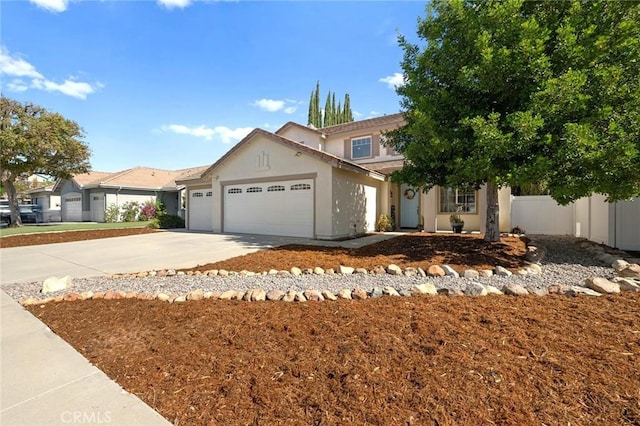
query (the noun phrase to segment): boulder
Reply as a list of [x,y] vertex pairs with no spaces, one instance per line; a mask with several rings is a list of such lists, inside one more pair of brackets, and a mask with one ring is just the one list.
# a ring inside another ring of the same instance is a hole
[[570,286],[568,290],[564,293],[562,294],[569,296],[575,297],[580,295],[595,296],[601,296],[601,293],[593,290],[586,287],[584,287],[573,285],[574,286]]
[[348,275],[353,274],[353,273],[355,269],[352,267],[351,267],[340,265],[339,268],[339,273],[344,275]]
[[425,271],[422,268],[418,267],[417,270],[418,275],[421,277],[425,277],[427,276]]
[[378,287],[374,287],[371,292],[370,295],[371,298],[378,298],[382,296],[383,295],[383,291],[382,289]]
[[500,290],[494,286],[490,285],[485,285],[485,287],[487,291],[488,294],[499,295],[503,295],[504,293]]
[[368,273],[367,269],[365,268],[356,268],[354,271],[355,274],[360,274],[367,275]]
[[284,294],[281,300],[285,302],[292,302],[295,300],[297,293],[295,290],[291,289]]
[[165,293],[159,293],[156,295],[156,299],[158,300],[167,302],[171,299],[169,295]]
[[396,276],[402,275],[402,269],[398,266],[394,264],[390,264],[386,269],[387,273],[391,275],[398,275]]
[[337,297],[343,299],[348,299],[348,300],[352,299],[351,292],[351,290],[347,289],[342,289],[337,293]]
[[290,270],[291,275],[295,276],[299,276],[302,275],[302,270],[300,268],[293,266]]
[[278,289],[273,289],[266,293],[266,299],[272,301],[278,301],[282,299],[284,297],[285,293],[282,291]]
[[438,295],[455,296],[464,296],[465,294],[462,290],[455,288],[442,288],[437,290]]
[[546,296],[550,293],[549,292],[547,288],[541,287],[543,288],[536,288],[530,291],[530,293],[541,297]]
[[504,285],[502,289],[503,293],[507,295],[516,296],[524,296],[529,294],[529,292],[522,286],[518,284],[513,283],[509,283],[505,285]]
[[476,279],[480,276],[479,272],[473,269],[467,269],[462,272],[461,276],[464,278],[472,279]]
[[306,302],[307,300],[307,299],[303,293],[304,292],[296,292],[295,296],[294,301],[299,302]]
[[376,266],[372,269],[371,273],[375,275],[385,275],[386,273],[386,271],[384,267],[379,265],[377,266]]
[[640,278],[640,265],[636,264],[629,264],[618,271],[618,275],[621,277],[626,278]]
[[494,274],[493,270],[488,270],[484,269],[486,270],[479,270],[478,272],[480,277],[485,278],[489,278],[493,276]]
[[266,293],[264,289],[258,288],[259,289],[254,289],[251,295],[251,301],[257,302],[260,301],[265,301],[266,299]]
[[364,289],[360,288],[355,288],[351,293],[351,298],[355,300],[364,300],[368,298],[367,293]]
[[413,292],[412,294],[411,290],[404,288],[406,289],[400,289],[398,292],[400,295],[401,296],[405,297],[412,296]]
[[542,272],[542,268],[539,264],[535,263],[532,263],[527,266],[527,270],[530,274],[537,275],[541,274]]
[[235,295],[235,290],[227,290],[220,294],[219,299],[222,300],[231,300]]
[[325,274],[325,272],[323,268],[319,267],[315,267],[313,270],[313,273],[317,275],[321,275]]
[[446,275],[454,278],[458,278],[459,276],[458,272],[454,270],[451,266],[447,265],[442,265],[441,267],[445,272]]
[[628,266],[629,266],[629,264],[626,260],[622,259],[616,259],[611,265],[612,268],[617,272],[618,272]]
[[201,289],[196,289],[198,290],[194,290],[188,293],[186,297],[187,300],[202,300],[204,297],[204,291]]
[[605,294],[618,293],[620,292],[620,288],[619,284],[610,281],[605,278],[597,277],[590,277],[585,280],[585,287],[586,287],[599,293]]
[[72,284],[72,280],[70,276],[66,276],[62,277],[51,277],[44,280],[41,292],[45,294],[62,290],[69,288]]
[[485,296],[489,293],[483,284],[475,282],[472,282],[467,284],[465,290],[464,288],[464,292],[466,295],[473,296]]
[[391,296],[400,296],[396,289],[390,286],[387,286],[382,289],[383,294]]
[[438,293],[436,287],[431,283],[421,283],[423,284],[418,284],[413,286],[411,290],[413,294],[424,294],[435,295]]
[[318,290],[308,289],[310,290],[305,290],[303,294],[304,294],[305,298],[310,301],[324,301],[325,299],[320,292],[316,291]]
[[496,266],[494,272],[495,275],[500,276],[507,276],[507,277],[512,275],[512,272],[501,266]]
[[328,290],[323,290],[321,293],[323,297],[327,300],[335,301],[337,298],[335,294]]
[[438,265],[430,265],[427,271],[427,275],[429,276],[436,277],[442,277],[446,275],[446,273],[443,268]]
[[412,267],[407,267],[404,272],[404,275],[408,277],[413,277],[419,274],[416,268]]
[[629,291],[636,292],[640,291],[640,284],[637,282],[631,279],[618,277],[612,278],[612,282],[617,283],[619,286],[621,291]]

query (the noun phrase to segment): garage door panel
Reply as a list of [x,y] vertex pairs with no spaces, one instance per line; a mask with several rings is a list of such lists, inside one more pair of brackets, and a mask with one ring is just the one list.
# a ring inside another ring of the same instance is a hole
[[204,188],[206,189],[189,190],[189,204],[188,208],[189,222],[189,230],[212,231],[213,227],[213,205],[212,188]]
[[62,201],[62,220],[70,222],[82,222],[82,198],[80,194],[69,194],[64,197]]
[[[224,195],[224,232],[250,233],[270,235],[313,237],[313,180],[308,180],[287,181],[225,186]],[[293,187],[302,189],[291,189]]]

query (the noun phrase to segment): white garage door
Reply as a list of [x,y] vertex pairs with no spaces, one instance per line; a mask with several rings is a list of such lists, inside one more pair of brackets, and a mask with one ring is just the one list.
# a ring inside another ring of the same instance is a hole
[[212,189],[210,188],[203,189],[191,190],[189,192],[189,202],[188,206],[189,228],[191,230],[212,231],[213,213],[213,204]]
[[314,238],[314,182],[310,179],[296,180],[236,185],[229,185],[224,187],[224,232],[303,237]]
[[105,193],[99,193],[97,194],[92,194],[91,198],[90,209],[91,221],[98,222],[104,222],[105,206]]
[[75,222],[82,222],[82,199],[80,195],[76,194],[69,194],[63,198],[62,209],[62,221]]

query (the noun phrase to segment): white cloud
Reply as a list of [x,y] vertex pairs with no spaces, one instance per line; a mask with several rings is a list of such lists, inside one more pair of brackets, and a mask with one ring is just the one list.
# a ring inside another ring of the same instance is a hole
[[22,80],[18,79],[14,79],[14,80],[7,84],[7,88],[12,91],[17,92],[23,92],[27,90],[28,90],[29,86]]
[[269,112],[276,112],[284,108],[285,104],[285,101],[268,99],[263,98],[256,101],[252,103],[252,105]]
[[28,82],[18,78],[5,85],[11,91],[21,92],[31,89],[42,90],[52,92],[59,92],[66,95],[81,99],[86,99],[87,95],[94,93],[97,89],[105,87],[102,83],[91,84],[86,82],[78,81],[73,76],[66,79],[61,83],[57,83],[44,77],[33,65],[16,55],[11,55],[9,51],[4,47],[0,47],[0,75],[4,75],[12,77],[23,77],[32,80]]
[[165,132],[169,132],[203,138],[206,140],[212,140],[215,138],[226,144],[233,142],[237,142],[251,132],[254,128],[246,127],[242,127],[234,129],[223,126],[210,127],[202,125],[195,127],[190,127],[178,124],[162,125],[161,130]]
[[37,72],[34,66],[18,56],[11,56],[8,50],[4,47],[0,47],[0,74],[5,74],[10,76],[19,77],[40,78],[44,77],[38,72]]
[[285,107],[284,111],[286,114],[290,114],[294,113],[297,109],[297,107],[291,106],[286,108]]
[[182,9],[190,5],[193,2],[190,0],[157,0],[157,3],[161,6],[166,7],[164,8],[171,9],[178,8]]
[[377,81],[381,82],[386,83],[390,89],[394,89],[401,86],[405,84],[404,75],[401,73],[394,73],[393,75],[381,78]]
[[353,114],[354,118],[358,119],[359,118],[363,116],[364,115],[360,112],[355,110],[353,110]]
[[32,3],[36,5],[41,8],[45,9],[49,11],[58,13],[63,12],[67,9],[69,0],[28,0]]

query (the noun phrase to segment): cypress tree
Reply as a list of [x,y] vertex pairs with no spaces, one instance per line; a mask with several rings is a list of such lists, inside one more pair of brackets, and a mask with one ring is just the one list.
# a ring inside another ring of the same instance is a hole
[[332,125],[332,117],[331,96],[331,92],[329,92],[326,99],[324,111],[324,119],[322,128],[323,127],[327,127]]
[[353,120],[353,116],[350,105],[350,98],[349,93],[345,94],[343,118],[343,122],[352,122]]
[[320,107],[320,88],[319,81],[317,81],[315,90],[312,91],[309,102],[308,117],[308,125],[312,125],[317,128],[326,127],[353,121],[353,116],[350,105],[350,99],[349,94],[345,94],[344,104],[340,103],[336,104],[336,97],[335,92],[328,91],[325,103],[324,112]]

